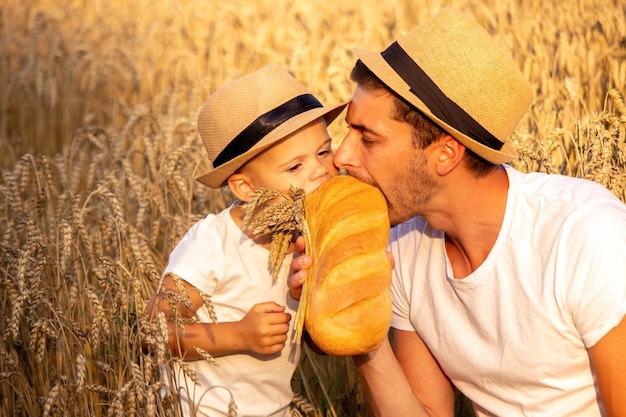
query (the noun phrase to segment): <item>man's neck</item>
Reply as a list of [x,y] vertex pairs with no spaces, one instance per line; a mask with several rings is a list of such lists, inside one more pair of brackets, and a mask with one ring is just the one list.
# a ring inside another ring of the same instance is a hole
[[425,218],[434,228],[445,231],[446,236],[446,250],[453,269],[455,278],[464,278],[477,269],[485,260],[494,246],[501,229],[505,213],[508,191],[508,177],[503,167],[484,177],[477,178],[469,176],[462,177],[460,181],[450,184],[441,200],[441,210],[425,214]]

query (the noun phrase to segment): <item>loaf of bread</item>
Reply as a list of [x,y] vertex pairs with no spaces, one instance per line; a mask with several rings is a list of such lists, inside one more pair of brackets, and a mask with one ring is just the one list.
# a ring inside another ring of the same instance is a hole
[[304,326],[315,344],[328,354],[345,356],[366,353],[378,347],[388,331],[392,312],[390,295],[391,265],[387,252],[390,227],[385,199],[378,189],[349,176],[336,176],[305,198],[305,215],[309,236],[307,251],[314,260],[307,280],[308,298],[304,318]]

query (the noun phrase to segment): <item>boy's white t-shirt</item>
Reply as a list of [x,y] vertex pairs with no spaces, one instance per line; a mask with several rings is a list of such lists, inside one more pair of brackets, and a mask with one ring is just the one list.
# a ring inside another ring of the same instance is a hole
[[603,411],[598,399],[587,351],[626,316],[626,206],[607,190],[596,183],[557,175],[523,174],[506,165],[510,186],[502,230],[485,262],[470,275],[462,279],[455,279],[445,251],[443,232],[432,229],[422,218],[417,217],[392,229],[390,248],[396,261],[392,287],[393,310],[392,328],[418,332],[453,383],[473,402],[477,416],[602,416]]
[[[277,354],[270,356],[247,354],[234,354],[215,357],[217,365],[213,365],[204,360],[185,362],[185,366],[193,371],[200,384],[196,386],[190,378],[186,378],[181,369],[177,369],[182,403],[184,410],[191,399],[196,408],[196,416],[228,416],[228,405],[232,395],[237,407],[237,415],[242,417],[263,416],[289,416],[289,404],[293,397],[291,378],[300,357],[300,345],[292,343],[293,324],[298,303],[288,295],[287,276],[293,255],[286,256],[278,278],[274,283],[268,269],[269,251],[253,242],[239,229],[230,216],[228,208],[216,215],[210,214],[191,227],[170,255],[164,274],[173,273],[210,296],[218,322],[240,321],[255,304],[271,301],[286,307],[292,318],[285,348]],[[212,322],[204,306],[197,313],[198,322]]]

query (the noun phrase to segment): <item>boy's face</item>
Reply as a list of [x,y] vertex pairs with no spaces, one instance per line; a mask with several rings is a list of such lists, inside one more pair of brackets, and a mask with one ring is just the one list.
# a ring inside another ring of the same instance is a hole
[[323,118],[319,118],[298,130],[260,154],[246,164],[242,171],[248,178],[255,190],[261,187],[274,189],[288,193],[291,185],[305,190],[308,195],[322,184],[338,174],[338,170],[333,163],[333,154],[331,146],[331,139],[327,131],[326,123]]

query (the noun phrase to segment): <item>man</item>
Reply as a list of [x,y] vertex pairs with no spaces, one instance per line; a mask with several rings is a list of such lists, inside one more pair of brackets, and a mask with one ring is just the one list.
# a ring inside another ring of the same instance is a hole
[[[557,175],[523,174],[504,164],[517,156],[506,140],[531,103],[532,90],[512,61],[476,22],[451,9],[444,9],[429,21],[408,33],[381,53],[356,49],[359,59],[351,75],[357,85],[346,117],[350,130],[335,155],[335,163],[355,177],[379,187],[386,197],[393,227],[389,246],[395,260],[392,289],[393,313],[391,336],[393,348],[386,342],[375,352],[354,358],[376,416],[453,415],[454,385],[472,401],[477,416],[626,416],[626,206],[606,189],[592,182]],[[297,291],[312,260],[304,256],[295,259],[291,288]]]

